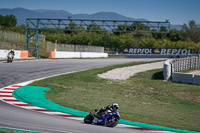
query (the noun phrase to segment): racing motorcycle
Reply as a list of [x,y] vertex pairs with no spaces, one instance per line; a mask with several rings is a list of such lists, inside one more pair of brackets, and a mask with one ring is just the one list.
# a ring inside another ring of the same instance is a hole
[[[118,111],[117,110],[115,111],[107,110],[102,114],[104,115],[99,116],[95,113],[91,113],[87,115],[84,119],[84,123],[91,124],[103,125],[109,127],[115,127],[119,122],[120,116]],[[96,112],[97,112],[96,108],[95,111]]]
[[9,53],[8,52],[7,59],[7,63],[12,63],[13,59],[13,54]]

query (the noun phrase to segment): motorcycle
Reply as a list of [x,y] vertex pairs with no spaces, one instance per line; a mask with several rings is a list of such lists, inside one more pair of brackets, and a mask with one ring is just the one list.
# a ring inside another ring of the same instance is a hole
[[[96,113],[91,113],[87,115],[84,119],[84,123],[91,124],[103,125],[109,127],[115,127],[119,122],[120,116],[118,111],[117,110],[115,111],[107,110],[102,114],[104,115],[99,116],[98,117]],[[95,112],[97,111],[96,109]]]
[[7,63],[12,63],[13,59],[13,54],[9,53],[7,56]]

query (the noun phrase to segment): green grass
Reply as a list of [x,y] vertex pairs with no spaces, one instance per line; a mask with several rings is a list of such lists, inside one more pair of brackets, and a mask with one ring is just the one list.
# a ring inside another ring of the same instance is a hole
[[141,63],[130,63],[125,65],[120,65],[91,70],[64,75],[43,80],[35,82],[32,85],[42,86],[51,88],[51,90],[46,93],[46,97],[50,100],[58,104],[79,110],[90,112],[96,108],[100,108],[109,104],[112,104],[112,102],[118,102],[120,106],[119,111],[122,119],[151,124],[186,130],[200,131],[200,86],[176,83],[164,81],[163,82],[162,69],[153,70],[139,73],[125,81],[101,79],[97,75],[117,67],[121,67],[126,66],[139,64]]
[[108,58],[126,58],[126,56],[121,55],[118,55],[114,56],[108,56]]

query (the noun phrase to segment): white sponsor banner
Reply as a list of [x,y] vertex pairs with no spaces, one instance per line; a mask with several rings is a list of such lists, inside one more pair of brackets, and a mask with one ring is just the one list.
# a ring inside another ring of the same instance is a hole
[[190,49],[172,49],[158,48],[159,49],[153,48],[126,48],[125,50],[124,48],[124,53],[127,54],[153,54],[168,55],[187,55],[192,54],[192,50]]

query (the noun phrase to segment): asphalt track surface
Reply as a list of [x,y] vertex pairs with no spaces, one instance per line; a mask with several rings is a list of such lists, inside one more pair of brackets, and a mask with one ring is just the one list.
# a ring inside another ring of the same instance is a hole
[[[0,62],[0,88],[10,85],[27,81],[31,80],[64,73],[84,70],[96,68],[117,64],[121,64],[131,62],[151,61],[156,60],[161,60],[159,59],[142,59],[136,58],[138,59],[69,59],[47,60],[33,60],[15,61],[11,63]],[[56,133],[138,133],[143,132],[137,130],[122,128],[114,127],[116,128],[110,128],[101,126],[85,124],[82,122],[74,120],[64,118],[27,110],[22,108],[16,107],[0,101],[0,127],[15,128],[25,130],[35,131],[39,132]]]

